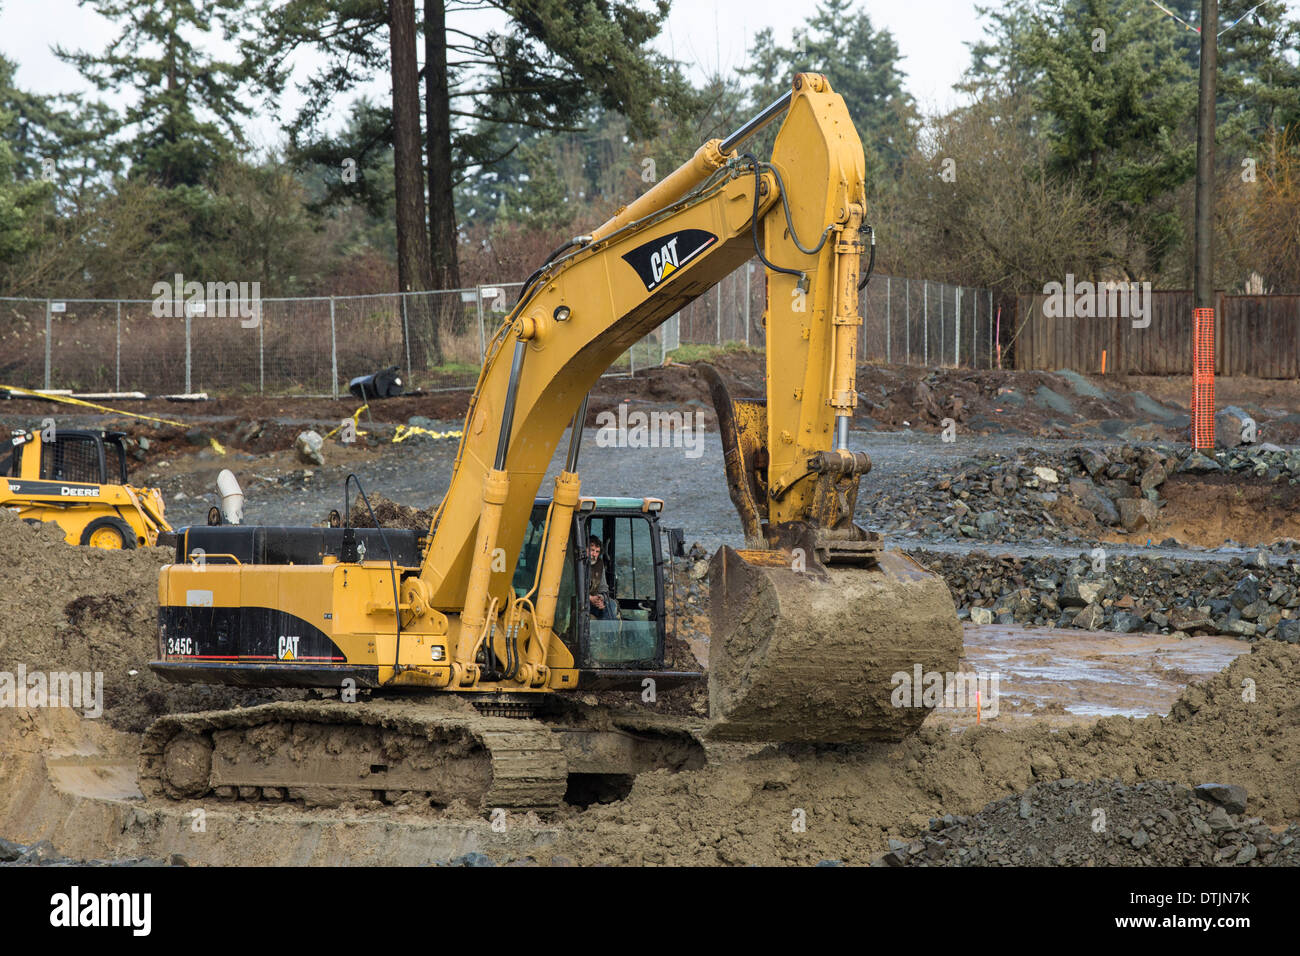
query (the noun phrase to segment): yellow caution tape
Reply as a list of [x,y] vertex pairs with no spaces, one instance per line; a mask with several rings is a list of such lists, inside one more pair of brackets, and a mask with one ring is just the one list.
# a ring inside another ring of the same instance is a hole
[[415,435],[425,435],[436,439],[453,438],[459,438],[463,436],[463,431],[457,430],[438,432],[416,426],[398,425],[392,443],[397,443]]
[[[438,432],[416,426],[397,425],[392,442],[399,443],[415,435],[425,435],[436,439],[449,438],[460,438],[464,433],[458,430],[443,432]],[[362,412],[368,409],[368,403],[358,408],[352,416],[352,420],[356,426],[355,432],[358,436],[368,434],[359,428],[359,418]],[[341,425],[326,433],[325,438],[331,438],[342,430],[343,425]]]
[[[94,409],[140,420],[154,422],[182,428],[190,427],[189,423],[141,414],[117,409],[68,396],[50,394],[8,385],[0,385],[0,391],[56,402]],[[209,443],[218,454],[224,456],[227,450],[215,439],[209,436]]]
[[[368,409],[368,404],[364,404],[357,409],[351,417],[355,427],[354,430],[357,435],[363,435],[368,433],[359,428],[359,417],[362,412]],[[325,434],[324,438],[331,438],[342,430],[343,426],[342,423],[338,426]]]

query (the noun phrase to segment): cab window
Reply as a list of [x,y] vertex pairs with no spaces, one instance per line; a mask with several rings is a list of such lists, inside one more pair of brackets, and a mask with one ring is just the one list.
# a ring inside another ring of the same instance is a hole
[[[592,666],[627,666],[642,665],[654,660],[659,639],[659,620],[652,527],[648,519],[639,515],[606,515],[589,518],[583,543],[592,536],[601,542],[601,565],[613,610],[613,617],[604,619],[592,616],[588,607],[588,656]],[[593,573],[592,566],[583,563],[588,575]]]
[[41,479],[70,482],[98,483],[102,482],[99,451],[100,443],[91,436],[60,435],[52,442],[44,445],[41,450]]

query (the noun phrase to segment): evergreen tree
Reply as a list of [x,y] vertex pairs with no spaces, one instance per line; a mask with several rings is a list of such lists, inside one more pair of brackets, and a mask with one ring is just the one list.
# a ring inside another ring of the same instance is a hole
[[1219,71],[1218,86],[1219,128],[1217,138],[1221,144],[1248,148],[1264,141],[1276,131],[1300,128],[1300,65],[1295,58],[1300,46],[1300,17],[1288,18],[1286,3],[1275,0],[1257,5],[1251,0],[1222,0],[1220,6]]
[[826,75],[835,91],[843,96],[863,142],[869,182],[897,172],[915,146],[916,104],[904,88],[899,49],[889,29],[876,29],[865,10],[853,11],[853,0],[820,0],[813,18],[792,36],[788,45],[779,43],[769,27],[756,34],[750,53],[750,64],[739,72],[752,80],[753,106],[763,107],[787,90],[795,73],[814,72]]
[[101,91],[135,90],[137,98],[126,108],[123,123],[132,175],[147,175],[165,187],[198,184],[238,147],[247,145],[242,126],[252,111],[244,91],[253,74],[244,61],[220,59],[208,52],[217,33],[231,41],[245,25],[242,0],[77,0],[120,26],[120,32],[102,54],[54,48],[57,56],[73,65]]
[[1015,2],[991,15],[987,39],[973,46],[967,88],[986,93],[999,88],[1016,89],[1028,97],[1031,131],[1047,137],[1053,150],[1049,171],[1067,181],[1080,183],[1099,200],[1108,219],[1133,241],[1134,247],[1113,251],[1127,272],[1156,272],[1182,239],[1181,219],[1173,192],[1190,177],[1194,166],[1194,140],[1190,123],[1196,100],[1195,74],[1182,54],[1185,40],[1168,18],[1143,0],[1048,0],[1035,4]]
[[[485,176],[533,132],[576,132],[594,107],[623,113],[635,133],[648,133],[658,121],[657,106],[665,103],[672,116],[688,109],[694,101],[675,65],[650,47],[668,13],[668,0],[657,0],[647,9],[632,0],[595,0],[577,5],[569,0],[427,0],[423,6],[426,171],[433,268],[436,285],[458,285],[454,194],[465,178]],[[322,158],[327,147],[333,161],[351,157],[363,168],[395,142],[391,113],[384,129],[368,129],[362,139],[322,138],[321,125],[340,95],[392,66],[384,39],[388,29],[388,5],[382,0],[262,0],[260,11],[272,40],[261,53],[265,79],[274,91],[288,82],[287,58],[297,49],[315,48],[329,61],[300,86],[307,102],[288,127],[294,144],[308,156]],[[502,28],[473,34],[464,25],[464,15],[491,7],[501,16]]]

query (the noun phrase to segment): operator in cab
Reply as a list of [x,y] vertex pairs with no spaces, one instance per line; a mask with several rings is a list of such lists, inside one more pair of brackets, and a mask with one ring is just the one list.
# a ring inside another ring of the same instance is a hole
[[588,593],[589,609],[591,617],[601,620],[614,620],[616,616],[614,611],[613,600],[609,592],[605,574],[601,540],[593,534],[589,539],[587,547],[589,588]]

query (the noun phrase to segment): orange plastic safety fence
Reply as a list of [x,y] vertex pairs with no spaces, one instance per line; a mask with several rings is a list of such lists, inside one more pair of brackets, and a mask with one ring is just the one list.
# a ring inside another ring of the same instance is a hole
[[1194,308],[1192,426],[1192,442],[1195,449],[1212,451],[1215,444],[1214,420],[1215,416],[1214,373],[1215,364],[1214,347],[1214,327],[1215,309]]

